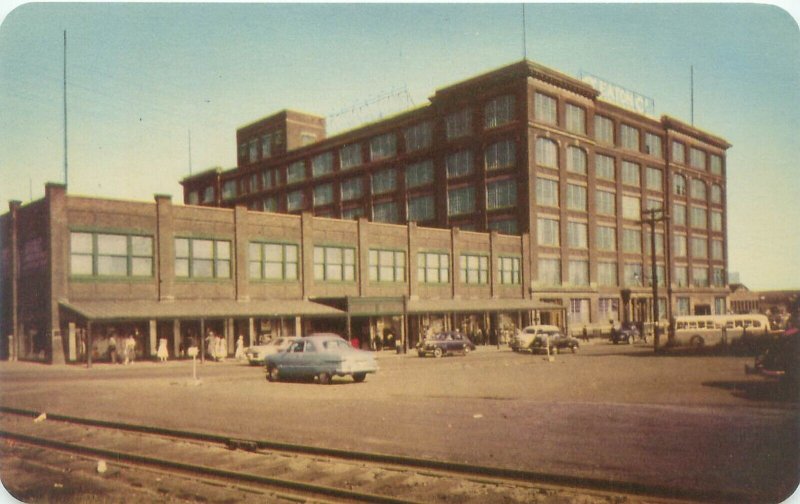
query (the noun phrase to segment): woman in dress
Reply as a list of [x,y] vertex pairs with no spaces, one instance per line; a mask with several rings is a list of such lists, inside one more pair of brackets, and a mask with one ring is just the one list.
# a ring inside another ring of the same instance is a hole
[[159,338],[159,344],[157,352],[157,356],[161,362],[165,362],[168,357],[167,342],[167,338]]

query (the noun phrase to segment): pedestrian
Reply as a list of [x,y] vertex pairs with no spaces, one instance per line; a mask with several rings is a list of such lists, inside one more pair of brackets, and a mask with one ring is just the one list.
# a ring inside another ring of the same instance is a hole
[[135,353],[136,341],[134,338],[133,334],[129,334],[125,341],[124,354],[125,355],[124,362],[125,365],[132,363],[135,358]]
[[238,362],[245,358],[244,347],[244,342],[243,335],[239,335],[237,340],[235,354],[235,358]]
[[165,362],[168,358],[167,339],[165,338],[159,338],[159,344],[157,352],[157,356],[161,362]]
[[116,339],[113,333],[108,337],[108,347],[107,345],[108,351],[109,359],[111,363],[117,363],[117,344]]
[[215,355],[215,336],[213,331],[209,331],[206,338],[206,354],[209,359],[213,359]]
[[609,320],[610,326],[611,324],[610,331],[610,335],[611,341],[616,343],[617,339],[617,332],[614,321],[613,320]]
[[583,326],[582,333],[582,337],[583,341],[588,342],[588,334],[587,327],[585,326]]
[[222,361],[227,357],[226,340],[220,336],[218,336],[215,342],[215,356],[217,361]]
[[476,339],[475,343],[479,345],[483,345],[484,343],[484,338],[482,329],[479,326],[476,331],[475,339]]

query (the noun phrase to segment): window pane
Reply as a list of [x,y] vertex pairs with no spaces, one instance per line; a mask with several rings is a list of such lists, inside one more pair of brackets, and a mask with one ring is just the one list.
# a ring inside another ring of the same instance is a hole
[[71,235],[71,251],[73,254],[76,253],[93,254],[92,234],[88,233],[79,233],[73,232]]
[[132,276],[151,276],[153,273],[153,261],[151,258],[139,257],[135,257],[131,259],[132,271]]
[[91,255],[77,255],[73,254],[71,257],[71,275],[93,275],[93,259]]
[[127,256],[127,236],[123,235],[109,235],[97,234],[97,242],[98,254],[119,255]]
[[105,276],[127,276],[127,257],[111,256],[98,256],[97,260],[98,266],[98,275]]

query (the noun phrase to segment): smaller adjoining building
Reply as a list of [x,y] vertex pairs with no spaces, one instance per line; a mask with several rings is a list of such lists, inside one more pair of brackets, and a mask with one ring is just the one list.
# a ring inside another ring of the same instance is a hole
[[364,348],[395,347],[408,348],[427,332],[457,328],[481,344],[503,343],[516,328],[537,322],[567,326],[565,307],[534,299],[530,286],[528,237],[420,227],[413,223],[402,225],[314,217],[308,212],[296,215],[249,211],[244,205],[227,208],[173,205],[170,196],[155,195],[155,203],[124,201],[68,195],[64,185],[47,184],[45,198],[25,205],[11,201],[10,211],[0,217],[2,304],[2,358],[60,363],[107,360],[109,338],[135,337],[138,358],[155,358],[159,339],[167,340],[170,358],[185,356],[189,346],[197,345],[205,358],[207,337],[222,335],[228,354],[233,355],[236,340],[241,334],[248,345],[276,335],[303,335],[316,331],[334,331],[351,339],[354,344]]

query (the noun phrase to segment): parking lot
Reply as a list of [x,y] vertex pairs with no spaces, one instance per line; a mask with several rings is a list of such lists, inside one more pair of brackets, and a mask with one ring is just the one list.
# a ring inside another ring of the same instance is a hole
[[262,369],[230,361],[198,365],[199,384],[192,381],[192,362],[138,362],[130,366],[98,364],[91,368],[46,366],[23,363],[0,363],[1,403],[6,406],[256,438],[535,470],[552,473],[705,489],[721,488],[784,495],[796,486],[798,475],[798,405],[796,396],[759,377],[743,375],[750,357],[677,355],[656,357],[646,345],[617,345],[595,340],[575,353],[559,354],[552,363],[545,356],[513,353],[508,348],[482,347],[466,356],[421,359],[414,354],[379,353],[380,371],[362,383],[339,377],[329,386],[300,382],[267,383]]

